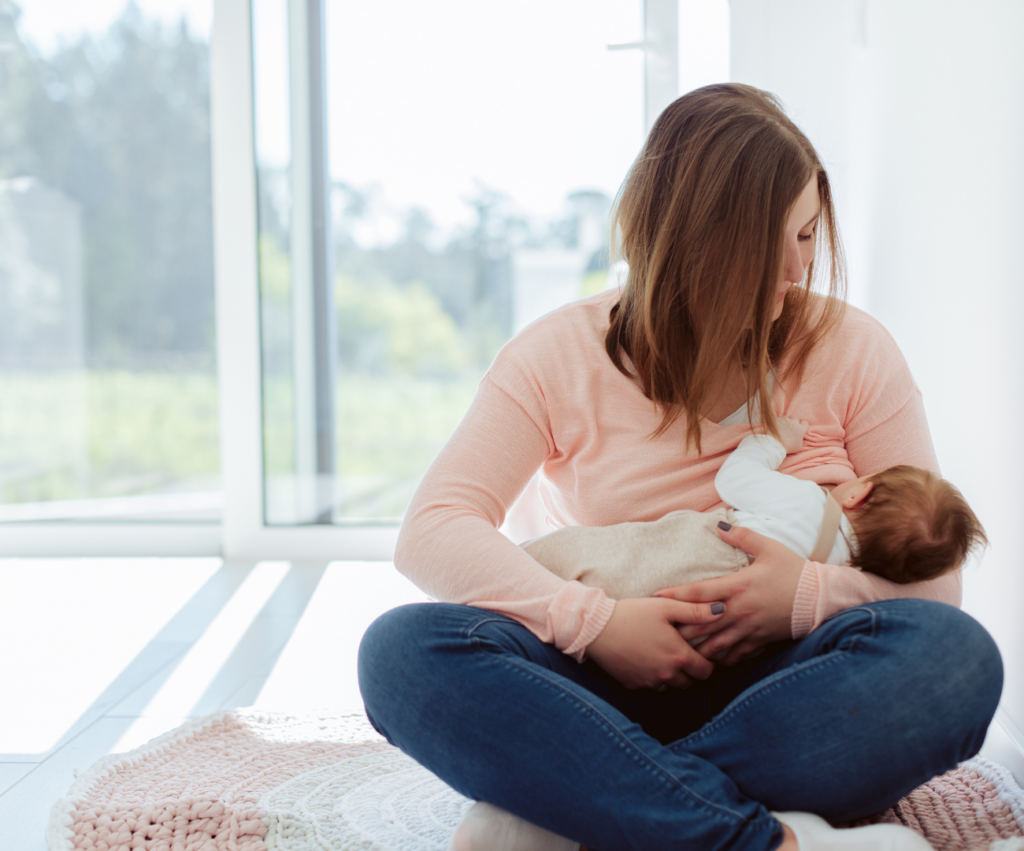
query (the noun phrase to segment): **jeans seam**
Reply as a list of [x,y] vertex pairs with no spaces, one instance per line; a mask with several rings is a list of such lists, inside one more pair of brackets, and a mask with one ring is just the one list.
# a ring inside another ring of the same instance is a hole
[[545,670],[531,666],[517,658],[500,655],[495,657],[523,676],[533,680],[539,684],[554,688],[558,691],[561,698],[576,700],[579,708],[588,713],[603,727],[607,735],[641,767],[662,780],[668,788],[683,792],[692,798],[704,809],[710,809],[715,816],[725,815],[749,824],[755,824],[743,814],[708,800],[693,790],[633,744],[611,720],[596,708],[583,700],[556,680],[543,676]]
[[523,625],[509,617],[500,615],[489,614],[483,616],[472,624],[466,627],[463,633],[463,637],[473,641],[475,647],[480,647],[480,639],[474,634],[477,629],[489,623],[500,623],[521,626]]
[[751,702],[775,691],[787,680],[815,673],[824,665],[833,665],[843,660],[856,646],[856,637],[853,644],[841,651],[835,651],[806,663],[797,669],[787,668],[761,680],[740,699],[735,700],[701,729],[671,745],[670,748],[683,743],[698,741],[712,732],[722,722],[746,707]]
[[[865,606],[857,606],[859,607],[854,607],[849,611],[860,611],[869,613],[871,617],[871,638],[876,638],[880,627],[879,622],[879,613],[873,609]],[[857,636],[858,640],[861,636]]]
[[[685,739],[699,738],[708,726],[712,725],[727,714],[731,714],[750,698],[760,695],[762,687],[768,687],[790,676],[798,675],[813,668],[816,672],[819,662],[831,660],[856,651],[863,636],[855,634],[850,637],[849,642],[817,658],[804,663],[799,666],[791,666],[762,679],[750,689],[750,693],[739,703],[734,701],[709,723]],[[858,606],[843,610],[832,617],[837,617],[848,612],[855,611],[867,612],[871,619],[871,638],[877,637],[879,628],[878,615],[872,608],[865,606]]]
[[822,625],[834,619],[854,611],[867,612],[871,617],[871,638],[877,637],[878,627],[879,613],[869,606],[865,605],[860,605],[841,610],[830,616],[823,621]]

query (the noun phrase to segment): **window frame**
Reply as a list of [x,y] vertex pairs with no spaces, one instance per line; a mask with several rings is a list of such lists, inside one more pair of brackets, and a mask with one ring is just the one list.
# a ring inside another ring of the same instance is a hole
[[222,522],[222,552],[227,558],[296,558],[301,559],[392,560],[398,526],[339,527],[320,525],[287,527],[267,526],[264,517],[264,475],[259,300],[258,237],[251,23],[251,0],[216,0],[214,35],[211,41],[211,91],[217,340],[220,399],[222,480],[225,494]]
[[[66,521],[3,524],[0,528],[0,556],[221,556],[232,559],[270,558],[392,561],[398,534],[398,525],[337,526],[314,524],[287,527],[266,525],[264,511],[264,474],[257,209],[251,0],[214,0],[214,21],[210,43],[212,171],[215,287],[221,472],[224,506],[220,523],[82,522]],[[675,20],[677,0],[644,0],[645,36],[642,42],[609,48],[645,50],[645,123],[649,128],[677,81]],[[289,0],[316,8],[325,0]]]

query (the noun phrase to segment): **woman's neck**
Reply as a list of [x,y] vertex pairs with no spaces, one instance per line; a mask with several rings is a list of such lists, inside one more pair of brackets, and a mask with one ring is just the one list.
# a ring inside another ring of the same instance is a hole
[[705,417],[709,422],[718,423],[727,418],[747,402],[749,398],[744,372],[737,363],[730,373],[718,396],[713,402]]

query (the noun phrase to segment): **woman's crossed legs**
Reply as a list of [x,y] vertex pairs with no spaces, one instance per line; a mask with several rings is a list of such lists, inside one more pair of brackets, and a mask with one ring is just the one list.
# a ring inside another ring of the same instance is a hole
[[467,797],[487,801],[595,849],[774,849],[782,840],[782,828],[768,811],[811,811],[834,821],[861,817],[888,807],[912,789],[979,751],[1003,685],[1001,660],[992,640],[977,622],[953,607],[928,601],[903,599],[867,604],[838,613],[805,639],[768,646],[762,654],[730,668],[719,667],[710,679],[686,690],[628,691],[592,663],[578,664],[510,618],[474,607],[433,603],[401,607],[385,614],[369,628],[359,651],[360,685],[370,720],[385,737]]

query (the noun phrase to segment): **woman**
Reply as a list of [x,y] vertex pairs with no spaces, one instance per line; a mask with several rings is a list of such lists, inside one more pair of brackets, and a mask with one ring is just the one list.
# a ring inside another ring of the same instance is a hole
[[[979,750],[998,701],[1003,676],[999,655],[987,632],[959,610],[960,574],[902,587],[852,568],[806,563],[783,546],[742,528],[723,530],[722,538],[756,556],[752,565],[733,576],[666,590],[659,597],[613,601],[599,590],[555,578],[496,530],[537,469],[544,469],[544,503],[553,525],[596,525],[653,520],[680,508],[707,510],[718,504],[712,478],[754,422],[773,434],[777,412],[812,423],[803,450],[788,457],[782,470],[829,486],[900,463],[937,469],[919,392],[896,345],[876,321],[841,303],[842,260],[827,177],[812,147],[769,95],[747,86],[723,83],[677,99],[659,118],[621,191],[615,218],[630,276],[625,288],[576,302],[530,325],[499,353],[462,424],[427,473],[407,513],[394,559],[399,569],[441,602],[394,609],[370,626],[360,651],[360,683],[369,718],[388,739],[465,795],[480,801],[457,832],[454,847],[487,848],[702,849],[928,848],[911,830],[889,826],[837,831],[811,813],[836,822],[870,815]],[[829,295],[812,294],[815,245],[827,248]],[[685,639],[709,636],[696,650]]]

